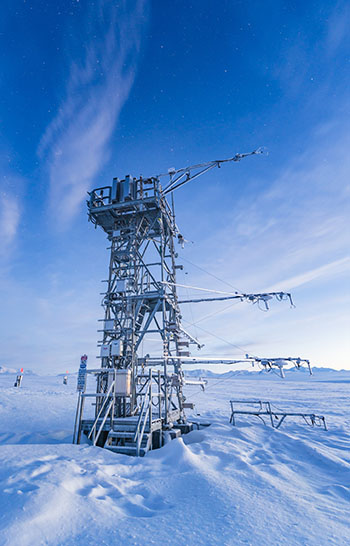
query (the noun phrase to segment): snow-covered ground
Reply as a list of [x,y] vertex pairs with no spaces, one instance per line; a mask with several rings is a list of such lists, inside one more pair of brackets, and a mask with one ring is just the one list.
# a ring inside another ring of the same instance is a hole
[[[284,545],[350,545],[350,450],[349,373],[321,372],[310,378],[304,374],[285,381],[274,378],[210,378],[206,393],[201,393],[198,386],[186,387],[188,399],[196,402],[195,418],[213,423],[210,427],[193,432],[140,459],[114,454],[86,444],[78,446],[70,445],[76,404],[75,378],[71,377],[67,388],[62,383],[62,377],[43,377],[25,376],[21,389],[13,389],[14,375],[1,374],[0,382],[0,543],[6,545],[105,545],[130,544],[213,545],[217,544]],[[305,410],[326,415],[329,431],[309,428],[300,421],[286,420],[279,431],[263,425],[257,418],[239,418],[236,428],[229,424],[229,398],[255,398],[273,401],[276,406],[293,411]]]

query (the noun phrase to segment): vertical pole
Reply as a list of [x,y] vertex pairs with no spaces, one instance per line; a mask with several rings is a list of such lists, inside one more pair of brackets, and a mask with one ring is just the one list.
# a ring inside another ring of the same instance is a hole
[[162,332],[163,344],[163,354],[164,362],[163,360],[164,376],[164,390],[165,394],[164,405],[164,409],[165,413],[164,418],[164,423],[168,425],[168,378],[167,373],[168,355],[169,349],[167,341],[166,320],[167,322],[166,307],[165,295],[164,293],[166,289],[164,284],[165,254],[165,247],[164,226],[161,218],[161,241],[160,239],[161,247],[161,275],[162,287],[160,288],[161,292],[162,300],[162,318],[163,322],[162,326],[163,328]]
[[161,419],[162,418],[161,405],[162,400],[160,399],[162,398],[161,393],[161,373],[159,369],[158,371],[158,401],[159,419]]
[[152,417],[153,419],[152,410],[152,367],[149,371],[149,431],[151,435],[152,433]]
[[[176,305],[176,310],[172,311],[173,319],[176,325],[175,345],[176,347],[176,355],[179,356],[179,325],[180,323],[177,293],[176,286],[176,275],[175,252],[174,245],[175,227],[175,214],[173,193],[171,193],[172,203],[173,224],[171,227],[171,234],[169,238],[169,243],[172,266],[172,282],[174,283],[171,289],[173,298]],[[183,409],[183,405],[182,376],[182,361],[177,359],[175,365],[175,372],[179,379],[178,384],[176,387],[176,391],[180,413],[184,423],[187,420]]]
[[80,407],[78,424],[77,437],[76,443],[79,444],[80,444],[81,434],[81,425],[83,410],[84,403],[85,401],[85,397],[84,397],[80,394],[81,401],[80,402]]
[[81,393],[79,390],[77,406],[76,411],[74,428],[73,437],[73,442],[71,443],[75,444],[79,442],[76,441],[77,439],[76,433],[77,435],[78,416],[80,411],[81,397]]
[[[131,325],[132,329],[131,334],[131,387],[130,410],[129,415],[133,414],[136,403],[134,399],[134,392],[136,380],[135,373],[136,373],[135,366],[135,328],[136,316],[135,318],[136,307],[135,302],[130,302],[130,307],[132,323]],[[131,266],[129,270],[129,274],[132,278],[133,286],[132,284],[133,294],[137,289],[138,274],[137,261],[137,227],[138,226],[134,225],[133,238],[133,242],[132,257]]]
[[115,367],[113,371],[114,375],[114,385],[112,394],[113,398],[113,402],[112,406],[110,422],[110,429],[113,430],[114,420],[115,409],[116,393],[116,369]]
[[272,414],[270,402],[267,402],[266,404],[268,408],[268,410],[270,417],[271,424],[274,429],[274,425],[273,416]]
[[172,191],[171,196],[171,203],[172,215],[172,219],[175,224],[175,211],[174,198],[174,194]]

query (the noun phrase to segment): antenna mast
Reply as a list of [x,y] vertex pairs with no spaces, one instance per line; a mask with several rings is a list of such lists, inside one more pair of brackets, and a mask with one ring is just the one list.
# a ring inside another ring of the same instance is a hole
[[[177,294],[175,241],[179,235],[173,206],[169,205],[166,196],[190,181],[227,162],[237,162],[247,156],[259,154],[263,151],[259,149],[252,152],[176,170],[169,169],[169,173],[147,178],[134,178],[129,175],[122,180],[114,177],[112,185],[91,190],[87,203],[89,220],[104,230],[110,243],[109,271],[102,303],[104,310],[100,344],[100,367],[85,372],[96,376],[97,384],[95,393],[86,393],[84,388],[80,395],[74,441],[78,444],[83,431],[94,443],[120,453],[142,456],[148,449],[162,446],[165,431],[175,428],[182,433],[192,430],[184,410],[193,405],[187,404],[183,391],[184,382],[182,364],[190,357],[189,346],[193,344],[200,348],[200,342],[182,328],[179,302]],[[290,296],[283,293],[263,294],[235,294],[215,299],[236,298],[254,303],[263,302],[267,307],[267,300],[274,295],[278,300]],[[149,334],[160,339],[154,358],[140,354]],[[84,400],[89,396],[95,400],[93,415],[87,418],[84,413]],[[163,190],[160,181],[164,176],[169,178]]]

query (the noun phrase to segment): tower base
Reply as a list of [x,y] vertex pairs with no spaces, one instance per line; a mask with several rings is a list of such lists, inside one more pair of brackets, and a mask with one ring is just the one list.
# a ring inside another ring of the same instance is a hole
[[[172,420],[170,424],[165,424],[165,419],[154,416],[151,421],[148,419],[142,423],[139,416],[118,418],[114,419],[112,425],[110,422],[98,423],[96,428],[102,427],[99,437],[95,445],[102,447],[116,453],[125,454],[131,456],[144,456],[148,451],[160,448],[167,443],[172,440],[190,432],[193,430],[193,424],[189,422],[185,423],[178,422],[179,417],[179,411],[177,410],[171,413]],[[88,438],[93,436],[91,435],[95,420],[83,420],[81,426],[81,430]]]

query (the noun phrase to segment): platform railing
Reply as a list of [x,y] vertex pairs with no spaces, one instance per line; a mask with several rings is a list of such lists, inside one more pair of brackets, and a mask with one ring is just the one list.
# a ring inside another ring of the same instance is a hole
[[106,187],[97,188],[89,192],[90,198],[89,202],[89,206],[90,208],[94,208],[104,206],[110,204],[111,200],[111,190],[112,190],[111,186],[104,186]]
[[[114,389],[115,385],[115,378],[114,378],[106,394],[105,398],[97,415],[88,436],[89,439],[93,438],[93,443],[95,446],[97,442],[102,430],[108,416],[111,410],[114,406],[114,402],[115,398],[112,394],[112,390]],[[105,413],[98,431],[96,435],[96,430],[98,422],[102,415],[107,405],[108,400],[109,402],[108,408]],[[112,399],[110,400],[111,395]]]
[[[136,444],[137,457],[140,455],[141,444],[143,439],[147,423],[149,427],[149,432],[151,435],[154,421],[153,412],[153,398],[158,398],[157,404],[155,404],[158,409],[158,414],[155,420],[158,421],[162,419],[162,401],[163,395],[161,387],[161,375],[159,370],[157,371],[150,369],[148,375],[148,381],[147,388],[143,395],[144,399],[142,403],[133,439]],[[152,381],[154,378],[158,387],[158,389],[155,393],[152,387]]]
[[144,395],[144,399],[140,411],[133,440],[136,444],[136,448],[137,456],[141,455],[140,454],[141,443],[143,438],[147,421],[148,419],[150,433],[152,433],[152,368],[149,371],[149,377],[147,389]]
[[[314,413],[298,412],[291,412],[282,410],[278,408],[272,409],[273,404],[269,401],[253,400],[230,400],[231,410],[230,423],[236,426],[236,415],[250,416],[249,415],[258,417],[265,424],[263,416],[269,417],[273,428],[278,429],[287,417],[302,417],[306,424],[312,427],[317,426],[321,426],[327,431],[327,426],[325,417]],[[243,410],[234,406],[236,405],[251,406],[257,405],[258,407],[254,409]],[[274,421],[276,418],[276,424]]]

